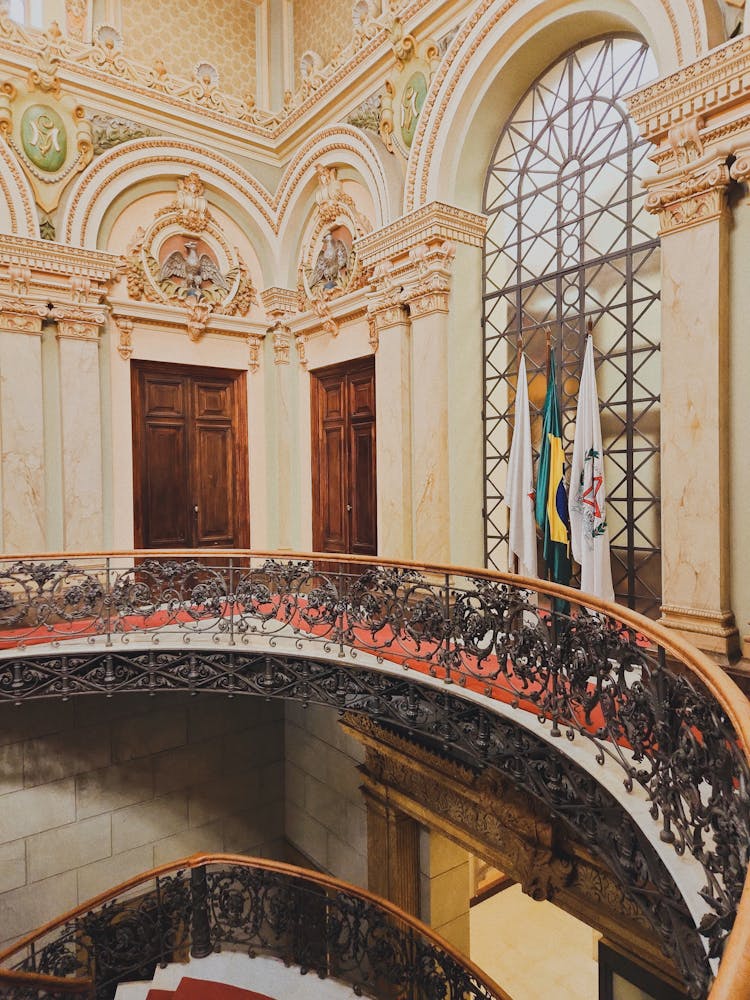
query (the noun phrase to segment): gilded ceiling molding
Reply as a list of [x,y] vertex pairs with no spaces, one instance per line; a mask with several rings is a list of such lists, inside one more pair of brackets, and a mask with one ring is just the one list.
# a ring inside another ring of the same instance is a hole
[[[537,23],[542,13],[532,0],[507,0],[500,4],[493,0],[482,0],[463,23],[436,72],[419,117],[408,160],[403,211],[408,212],[427,202],[430,196],[432,174],[439,166],[439,158],[434,155],[443,130],[454,128],[455,116],[449,112],[449,105],[454,94],[467,80],[471,80],[475,90],[477,78],[493,79],[498,73],[497,52],[489,60],[483,54],[494,44],[509,46],[517,44],[517,37],[504,22],[513,10],[516,26],[526,13],[532,14]],[[691,26],[689,34],[680,30],[681,21],[677,14],[673,0],[653,0],[662,9],[672,28],[677,63],[682,63],[688,53],[701,53],[705,51],[708,35],[705,20],[696,0],[682,0],[678,5],[688,17]],[[562,16],[566,9],[562,6],[555,9]]]

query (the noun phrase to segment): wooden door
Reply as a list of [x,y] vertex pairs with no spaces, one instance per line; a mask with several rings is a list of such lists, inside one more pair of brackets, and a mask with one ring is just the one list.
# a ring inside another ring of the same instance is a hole
[[316,371],[312,376],[312,424],[313,545],[317,551],[375,555],[377,551],[376,517],[375,378],[374,358],[369,358]]
[[245,372],[142,362],[132,362],[135,545],[142,548],[243,547],[249,546],[247,433]]

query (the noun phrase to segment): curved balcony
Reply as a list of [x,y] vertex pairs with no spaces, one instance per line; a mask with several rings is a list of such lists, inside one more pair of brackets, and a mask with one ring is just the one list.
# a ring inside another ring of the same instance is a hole
[[313,701],[366,715],[410,733],[479,768],[496,768],[560,817],[602,858],[647,919],[682,973],[691,996],[721,1000],[750,998],[750,906],[745,889],[750,851],[749,766],[750,710],[742,693],[715,663],[670,631],[634,613],[551,584],[485,571],[324,556],[200,550],[196,552],[157,552],[19,557],[0,563],[0,701],[130,692],[190,691]]
[[507,994],[425,926],[385,900],[334,879],[285,864],[231,855],[198,855],[144,873],[86,903],[0,953],[0,995],[13,1000],[78,996],[112,1000],[120,983],[152,978],[157,967],[206,957],[215,952],[232,950],[282,960],[287,966],[350,986],[357,996],[444,1000],[511,1000]]

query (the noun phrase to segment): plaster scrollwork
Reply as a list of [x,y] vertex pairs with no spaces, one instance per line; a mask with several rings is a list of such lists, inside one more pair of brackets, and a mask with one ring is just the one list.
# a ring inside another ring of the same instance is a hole
[[345,190],[335,165],[318,163],[315,168],[319,185],[315,194],[315,209],[303,241],[303,253],[298,269],[298,307],[300,311],[313,310],[322,320],[323,329],[335,336],[339,329],[332,315],[331,304],[336,298],[362,287],[365,281],[358,255],[354,247],[356,241],[373,230],[370,221],[358,211],[354,199]]
[[414,36],[405,32],[401,20],[395,17],[391,28],[390,39],[395,59],[395,69],[385,82],[381,97],[381,107],[379,127],[380,134],[389,152],[399,152],[404,158],[408,158],[421,112],[433,77],[440,61],[439,46],[431,39],[418,43]]
[[275,364],[288,364],[291,345],[291,332],[289,323],[297,308],[297,294],[296,290],[276,286],[263,289],[260,295],[262,304],[270,324],[267,331],[272,337]]
[[702,116],[696,115],[670,128],[668,134],[668,140],[673,152],[674,166],[678,168],[684,168],[701,158],[704,152],[704,143],[700,133],[706,123]]
[[[63,95],[56,74],[56,48],[51,42],[38,56],[37,69],[30,71],[28,90],[21,92],[10,80],[0,84],[0,137],[6,142],[29,180],[36,202],[44,212],[51,213],[55,210],[69,182],[90,163],[93,157],[93,134],[84,109],[69,96]],[[56,39],[52,27],[44,38]]]
[[647,183],[649,188],[645,206],[649,212],[660,215],[660,233],[665,234],[690,227],[719,217],[727,209],[726,190],[731,178],[729,168],[726,163],[726,156],[691,171]]
[[246,315],[258,299],[248,268],[236,248],[231,246],[210,211],[203,182],[198,174],[194,172],[178,180],[175,200],[156,212],[148,228],[138,227],[121,261],[130,298],[182,307],[187,311],[187,330],[191,339],[200,339],[212,314],[229,316]]
[[403,286],[395,276],[393,264],[389,261],[381,261],[374,267],[371,279],[372,292],[367,294],[367,312],[369,343],[374,353],[378,351],[381,332],[392,327],[404,325],[408,320],[408,314],[406,306],[406,293]]

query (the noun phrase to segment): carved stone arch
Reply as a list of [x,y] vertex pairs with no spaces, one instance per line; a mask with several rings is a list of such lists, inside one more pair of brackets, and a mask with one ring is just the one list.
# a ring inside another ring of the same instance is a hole
[[177,140],[138,139],[121,145],[100,157],[82,176],[70,193],[61,224],[60,236],[66,243],[93,249],[98,247],[107,213],[114,202],[123,206],[139,197],[142,192],[155,182],[172,192],[175,179],[197,172],[210,190],[216,193],[216,203],[225,208],[247,232],[261,263],[265,278],[273,273],[276,219],[271,196],[254,178],[232,161],[188,142]]
[[12,235],[29,238],[39,238],[39,223],[33,191],[25,175],[19,166],[17,160],[4,143],[0,143],[0,207],[0,212],[5,214],[7,221],[0,215],[0,226]]
[[717,0],[610,0],[604,4],[588,0],[584,5],[562,0],[506,0],[503,4],[482,0],[457,34],[435,76],[421,113],[407,168],[403,211],[410,212],[433,200],[446,201],[479,212],[484,174],[501,126],[527,88],[554,59],[584,40],[608,33],[634,33],[644,38],[653,52],[661,76],[693,60],[724,40],[725,28]]
[[[296,247],[299,252],[299,244],[314,203],[314,192],[317,185],[316,166],[330,164],[349,170],[368,190],[372,199],[375,217],[370,220],[375,229],[386,225],[400,214],[402,180],[398,167],[377,140],[372,140],[362,131],[351,126],[340,125],[323,129],[299,150],[288,166],[277,191],[279,245]],[[286,259],[282,265],[290,268],[285,280],[293,282],[298,254],[287,255],[295,260]]]

